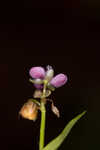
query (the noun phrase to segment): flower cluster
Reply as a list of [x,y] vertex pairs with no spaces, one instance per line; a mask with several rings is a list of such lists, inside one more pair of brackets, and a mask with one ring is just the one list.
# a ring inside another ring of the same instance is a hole
[[43,84],[45,80],[47,83],[47,87],[52,90],[52,89],[57,88],[62,86],[66,83],[68,79],[66,75],[61,73],[55,76],[54,75],[54,71],[52,67],[51,66],[47,66],[46,70],[42,67],[32,67],[29,72],[29,76],[30,75],[32,79],[29,80],[34,84],[34,85],[37,89],[41,89],[43,88]]
[[[55,88],[61,87],[62,86],[66,83],[68,79],[66,75],[61,73],[55,76],[54,75],[54,71],[52,67],[47,65],[46,70],[42,67],[32,67],[29,72],[30,77],[31,75],[30,82],[32,82],[36,88],[36,90],[34,92],[33,97],[32,99],[28,100],[29,101],[25,103],[22,107],[19,113],[23,118],[35,121],[37,119],[38,111],[39,110],[41,110],[41,103],[42,101],[45,105],[47,101],[50,101],[51,103],[51,109],[54,114],[58,117],[60,117],[60,113],[58,109],[54,104],[53,100],[51,99],[47,99],[51,94],[51,92],[55,90]],[[40,103],[38,100],[34,99],[33,98],[38,98],[40,99]]]

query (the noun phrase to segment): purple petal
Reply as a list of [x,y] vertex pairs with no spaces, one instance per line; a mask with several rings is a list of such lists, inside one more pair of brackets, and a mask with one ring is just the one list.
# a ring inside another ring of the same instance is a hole
[[63,74],[59,74],[57,75],[51,80],[50,84],[57,88],[63,86],[68,80],[67,76]]
[[38,84],[34,84],[35,88],[39,89],[43,89],[43,85]]
[[44,68],[40,67],[32,67],[29,72],[29,73],[32,78],[39,79],[43,79],[45,76],[45,72]]

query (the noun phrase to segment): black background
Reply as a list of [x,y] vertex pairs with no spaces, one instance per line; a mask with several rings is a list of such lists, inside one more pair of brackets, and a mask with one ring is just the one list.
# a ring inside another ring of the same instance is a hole
[[[46,67],[49,63],[54,69],[56,74],[61,72],[67,74],[69,79],[67,84],[61,88],[57,89],[52,96],[56,105],[59,109],[61,113],[61,118],[57,119],[52,113],[49,106],[47,106],[46,138],[46,144],[52,139],[60,133],[68,121],[84,110],[87,110],[87,114],[77,123],[68,137],[59,149],[66,150],[66,149],[89,150],[100,149],[99,137],[100,125],[100,118],[99,120],[100,112],[99,110],[100,106],[100,39],[100,13],[99,8],[100,6],[98,1],[73,1],[75,0],[67,1],[28,1],[24,0],[23,2],[11,2],[3,3],[4,8],[1,14],[0,35],[0,117],[0,149],[7,150],[17,149],[30,150],[38,150],[40,115],[39,113],[38,121],[34,122],[18,118],[18,113],[23,103],[32,96],[34,89],[28,81],[29,77],[28,71],[33,66],[41,66]],[[24,86],[23,83],[23,77],[24,79]]]

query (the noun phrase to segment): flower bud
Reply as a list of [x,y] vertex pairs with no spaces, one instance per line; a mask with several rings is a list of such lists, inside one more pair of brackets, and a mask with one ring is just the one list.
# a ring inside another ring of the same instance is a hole
[[29,73],[32,78],[39,79],[43,79],[45,76],[45,72],[44,68],[40,67],[32,67],[29,72]]
[[57,88],[62,86],[66,83],[68,79],[66,75],[62,74],[59,74],[53,78],[50,83],[52,85]]
[[52,69],[48,70],[47,70],[45,78],[45,80],[49,81],[53,78],[54,74],[54,70]]

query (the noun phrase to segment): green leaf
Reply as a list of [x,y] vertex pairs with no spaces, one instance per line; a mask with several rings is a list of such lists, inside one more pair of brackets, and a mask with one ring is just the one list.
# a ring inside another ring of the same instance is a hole
[[60,134],[61,135],[59,135],[48,144],[42,149],[44,150],[52,150],[50,149],[55,150],[57,150],[59,147],[63,142],[68,135],[72,128],[76,123],[86,112],[85,110],[84,112],[80,114],[73,119],[68,123],[64,129]]

